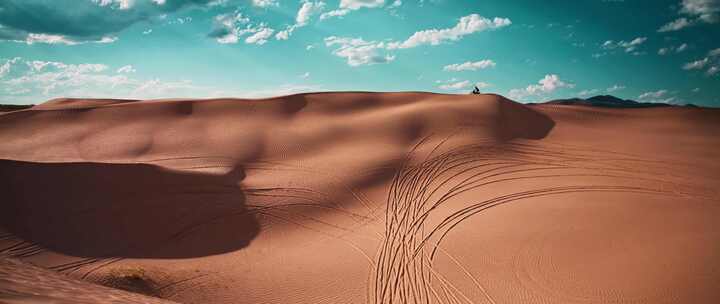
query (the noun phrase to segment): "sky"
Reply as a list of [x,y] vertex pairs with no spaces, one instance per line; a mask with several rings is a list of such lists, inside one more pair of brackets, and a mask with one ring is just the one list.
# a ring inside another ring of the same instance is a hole
[[608,94],[633,100],[720,107],[720,0],[412,0],[1,0],[0,5],[0,104],[35,104],[60,97],[123,98],[133,99],[242,97],[253,98],[317,91],[422,91],[465,94],[477,86],[483,92],[500,94],[523,103]]

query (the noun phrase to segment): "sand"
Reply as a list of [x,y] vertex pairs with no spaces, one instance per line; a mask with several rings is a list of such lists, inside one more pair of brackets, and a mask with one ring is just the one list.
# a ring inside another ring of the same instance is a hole
[[[302,94],[261,100],[149,100],[143,101],[58,99],[24,110],[0,114],[0,250],[5,256],[3,266],[27,269],[26,280],[10,280],[7,270],[0,271],[0,301],[41,302],[46,298],[71,299],[79,293],[97,295],[96,284],[182,303],[720,303],[720,149],[720,110],[682,107],[619,109],[564,105],[522,105],[496,95],[447,95],[424,93],[345,93]],[[51,295],[55,280],[31,280],[46,275],[39,271],[51,271],[76,288],[59,289]],[[143,303],[143,298],[120,297],[116,302]],[[28,283],[48,287],[31,293]]]

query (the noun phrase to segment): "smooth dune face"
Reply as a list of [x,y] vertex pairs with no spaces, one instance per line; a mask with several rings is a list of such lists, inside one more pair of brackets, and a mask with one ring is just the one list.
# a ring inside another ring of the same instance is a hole
[[[181,303],[720,303],[720,218],[719,110],[687,108],[605,109],[579,106],[521,105],[495,95],[464,96],[417,93],[319,93],[260,100],[54,100],[27,110],[0,114],[0,175],[2,186],[0,251],[11,257],[69,275],[68,280],[79,279]],[[13,294],[13,300],[36,300],[27,289],[0,277],[0,294]],[[13,267],[24,267],[12,259]]]

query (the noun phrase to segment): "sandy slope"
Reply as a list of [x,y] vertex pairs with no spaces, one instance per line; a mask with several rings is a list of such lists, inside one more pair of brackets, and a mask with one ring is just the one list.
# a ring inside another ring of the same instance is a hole
[[[524,106],[494,95],[468,96],[416,93],[320,93],[261,100],[166,100],[132,101],[55,100],[28,110],[0,114],[0,175],[2,186],[0,251],[12,256],[87,281],[186,303],[720,303],[720,193],[720,137],[720,110],[687,108],[605,109],[577,106]],[[0,295],[12,289],[0,276]]]
[[[33,303],[76,304],[121,303],[168,304],[175,303],[169,301],[120,290],[116,288],[110,288],[74,279],[56,272],[49,270],[2,255],[0,259],[0,303],[14,304]],[[139,276],[140,272],[125,274]]]

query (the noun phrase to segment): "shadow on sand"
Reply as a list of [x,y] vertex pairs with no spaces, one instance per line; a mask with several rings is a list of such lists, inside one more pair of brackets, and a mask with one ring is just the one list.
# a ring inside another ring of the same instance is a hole
[[524,139],[539,140],[545,138],[555,126],[555,121],[550,117],[525,105],[505,99],[500,102],[499,107],[499,123],[498,128],[499,132],[498,136],[500,140],[505,141],[516,139]]
[[0,205],[0,225],[20,238],[57,252],[74,256],[93,257],[180,258],[198,257],[229,252],[245,247],[259,232],[260,226],[245,204],[245,196],[238,183],[245,177],[240,167],[225,175],[214,175],[178,172],[147,164],[67,163],[40,163],[0,160],[0,177],[3,199]]

